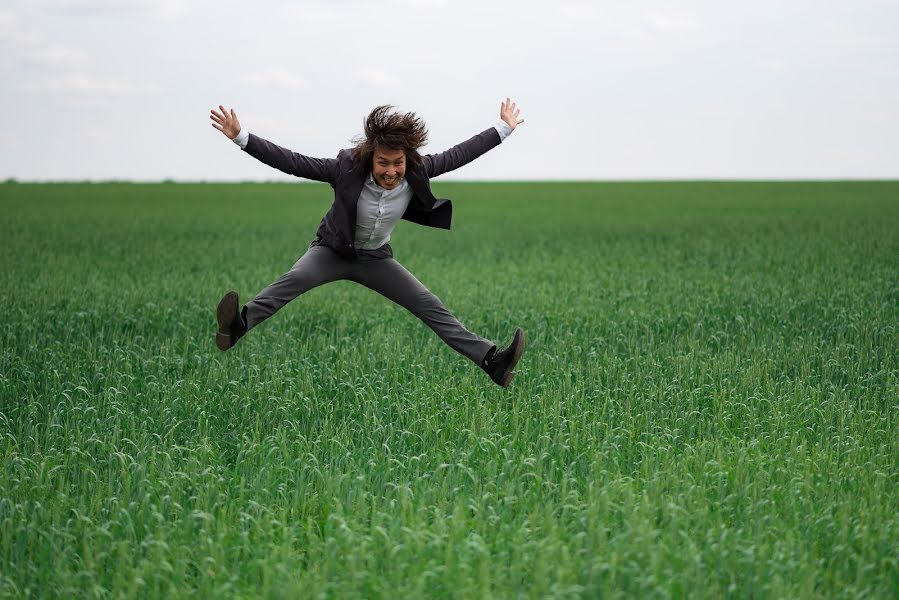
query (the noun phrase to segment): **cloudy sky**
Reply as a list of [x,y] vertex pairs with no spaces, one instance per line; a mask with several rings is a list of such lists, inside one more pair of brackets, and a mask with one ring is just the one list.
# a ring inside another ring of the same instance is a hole
[[235,108],[245,129],[293,150],[315,156],[333,156],[360,132],[362,119],[373,106],[386,103],[417,112],[429,123],[432,138],[425,152],[441,151],[495,123],[500,101],[509,95],[520,104],[526,122],[498,149],[446,178],[469,179],[899,178],[899,0],[853,0],[625,2],[571,0],[504,2],[485,0],[335,0],[234,2],[197,0],[0,0],[0,111],[0,177],[27,180],[113,179],[240,180],[292,179],[248,157],[209,124],[209,109],[220,104]]

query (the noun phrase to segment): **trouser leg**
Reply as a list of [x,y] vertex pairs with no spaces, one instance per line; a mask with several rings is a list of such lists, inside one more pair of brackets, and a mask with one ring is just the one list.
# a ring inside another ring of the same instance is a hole
[[407,309],[427,325],[448,345],[480,366],[487,352],[494,347],[493,343],[475,334],[464,327],[453,314],[448,311],[437,296],[432,293],[416,278],[397,261],[391,257],[360,264],[348,278],[366,286]]
[[325,246],[313,246],[295,263],[291,269],[274,282],[258,293],[255,298],[247,303],[242,312],[249,330],[271,316],[286,304],[298,296],[322,284],[345,278],[350,263]]

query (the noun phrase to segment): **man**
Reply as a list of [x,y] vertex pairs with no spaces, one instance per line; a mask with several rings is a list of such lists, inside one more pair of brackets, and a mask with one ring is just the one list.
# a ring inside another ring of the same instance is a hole
[[218,305],[216,344],[221,351],[227,350],[249,331],[299,295],[324,283],[346,279],[362,284],[409,310],[430,327],[445,343],[480,366],[499,386],[508,387],[525,346],[525,333],[518,327],[509,346],[499,352],[493,343],[467,330],[443,305],[441,301],[395,260],[389,242],[392,230],[400,218],[431,227],[450,229],[452,209],[450,200],[434,198],[428,180],[464,165],[501,143],[524,120],[518,118],[520,111],[508,98],[501,106],[499,123],[443,153],[421,156],[418,151],[428,140],[424,122],[413,113],[394,113],[391,106],[376,107],[364,122],[364,134],[353,149],[341,150],[335,159],[312,158],[290,151],[242,130],[234,109],[211,110],[212,125],[254,158],[285,173],[331,184],[336,196],[307,252],[287,272],[240,309],[237,292],[227,292]]

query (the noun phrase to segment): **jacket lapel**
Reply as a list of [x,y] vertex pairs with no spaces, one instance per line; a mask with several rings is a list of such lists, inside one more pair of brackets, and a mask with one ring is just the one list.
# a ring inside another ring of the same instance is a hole
[[414,195],[410,203],[417,201],[425,210],[432,210],[439,203],[431,191],[428,182],[421,167],[407,171],[406,178],[412,188]]

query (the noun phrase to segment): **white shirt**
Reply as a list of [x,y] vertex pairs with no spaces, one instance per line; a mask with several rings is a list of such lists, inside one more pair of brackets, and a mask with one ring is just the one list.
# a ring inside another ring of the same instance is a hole
[[[375,249],[389,242],[393,229],[404,213],[413,195],[413,191],[404,177],[393,190],[386,190],[376,183],[371,173],[369,173],[357,203],[355,238],[355,246],[359,249]],[[513,130],[505,121],[500,120],[494,127],[499,135],[501,142],[509,136]],[[242,128],[233,141],[242,148],[246,147],[250,134]]]
[[394,189],[387,190],[378,185],[374,180],[373,175],[369,173],[359,197],[357,204],[356,226],[355,233],[355,246],[360,249],[375,249],[389,242],[393,229],[404,213],[413,195],[413,190],[404,177]]

